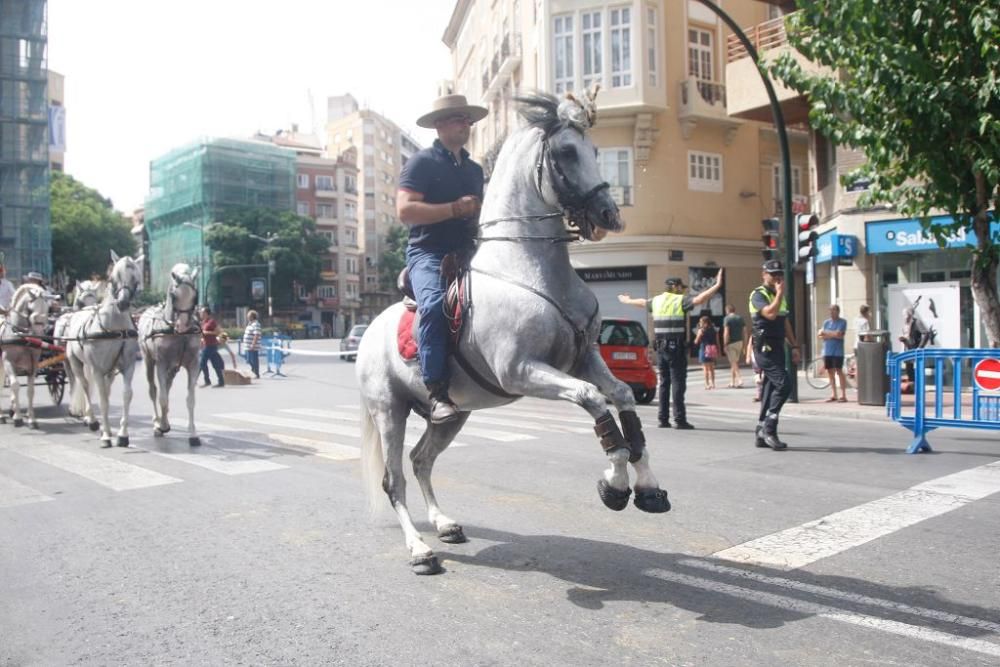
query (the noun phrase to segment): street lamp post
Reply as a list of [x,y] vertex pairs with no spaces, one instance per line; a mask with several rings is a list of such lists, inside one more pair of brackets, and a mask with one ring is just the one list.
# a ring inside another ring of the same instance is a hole
[[[275,270],[275,261],[272,259],[268,259],[267,265],[266,284],[268,312],[268,317],[273,319],[273,302],[271,286],[271,280]],[[262,241],[265,245],[269,245],[277,240],[277,236],[271,235],[264,237],[250,233],[247,235],[256,240]]]

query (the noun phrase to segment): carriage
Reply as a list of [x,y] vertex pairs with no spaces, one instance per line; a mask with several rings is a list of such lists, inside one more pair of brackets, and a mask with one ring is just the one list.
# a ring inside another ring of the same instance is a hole
[[[53,314],[49,319],[44,336],[38,338],[27,336],[27,345],[41,347],[40,361],[35,374],[31,380],[36,386],[46,386],[53,405],[60,406],[64,397],[67,378],[65,368],[65,348],[52,342],[55,323],[58,314]],[[11,378],[5,375],[3,385],[4,389],[9,388]],[[26,386],[27,380],[25,374],[18,374],[19,381]]]

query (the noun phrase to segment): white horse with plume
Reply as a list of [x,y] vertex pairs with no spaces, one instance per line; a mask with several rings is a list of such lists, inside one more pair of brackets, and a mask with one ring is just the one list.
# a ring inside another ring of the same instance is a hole
[[171,270],[171,282],[166,301],[143,312],[138,323],[139,338],[144,361],[149,392],[154,409],[154,436],[162,436],[171,430],[168,415],[170,390],[175,377],[182,368],[187,372],[188,441],[190,446],[199,446],[201,442],[196,430],[194,417],[196,389],[199,366],[200,340],[200,324],[194,313],[199,300],[196,285],[198,269],[191,270],[188,264],[178,263]]
[[[30,428],[38,428],[34,410],[35,379],[42,350],[38,344],[45,335],[50,307],[46,291],[43,287],[31,283],[22,285],[15,291],[9,311],[0,321],[0,350],[3,354],[3,362],[0,368],[0,387],[6,375],[10,383],[10,404],[14,427],[24,426],[19,400],[20,390],[19,373],[27,375],[27,417]],[[0,413],[0,423],[6,423],[6,413]]]
[[127,447],[129,443],[128,422],[130,406],[133,394],[132,379],[139,350],[136,329],[131,316],[131,303],[141,286],[141,271],[137,262],[128,256],[119,257],[112,249],[110,254],[113,264],[108,275],[109,289],[99,305],[86,308],[73,314],[69,326],[75,334],[68,341],[66,351],[67,359],[77,380],[73,388],[71,411],[83,415],[93,431],[95,422],[90,395],[90,383],[94,384],[97,390],[101,414],[101,438],[103,447],[112,447],[109,421],[110,388],[116,375],[121,374],[123,383],[122,400],[122,413],[117,439],[117,446]]
[[[596,118],[595,92],[581,99],[537,95],[520,99],[527,125],[507,139],[498,157],[482,207],[479,246],[471,264],[469,289],[473,301],[451,358],[451,396],[461,411],[458,420],[440,424],[430,423],[409,457],[428,508],[428,517],[443,542],[464,542],[463,528],[440,510],[430,481],[435,460],[460,431],[473,410],[502,406],[524,396],[571,401],[586,410],[595,421],[595,431],[611,465],[597,484],[601,499],[611,510],[624,510],[631,494],[628,464],[635,470],[635,506],[646,512],[666,512],[671,506],[652,472],[632,389],[612,375],[594,345],[601,322],[597,299],[571,266],[567,244],[576,238],[565,229],[564,217],[577,227],[581,237],[595,242],[624,227],[597,163],[595,146],[585,134]],[[365,487],[373,504],[384,490],[399,519],[415,574],[440,573],[440,563],[414,526],[406,504],[402,457],[409,411],[427,415],[430,401],[417,361],[405,361],[397,351],[397,327],[405,306],[400,302],[380,314],[368,328],[358,349],[357,368],[362,401],[362,459]],[[621,429],[606,404],[606,396],[615,406]]]

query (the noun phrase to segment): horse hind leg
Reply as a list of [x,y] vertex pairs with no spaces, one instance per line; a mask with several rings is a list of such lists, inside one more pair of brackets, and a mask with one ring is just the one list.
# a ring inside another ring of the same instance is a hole
[[467,539],[461,526],[441,512],[431,482],[431,473],[436,459],[451,443],[469,417],[470,412],[462,412],[457,420],[441,424],[433,424],[428,421],[428,427],[416,446],[411,452],[410,456],[414,472],[428,508],[428,520],[437,528],[439,540],[446,543],[465,543]]
[[35,387],[35,378],[37,370],[35,363],[31,363],[29,367],[29,376],[30,380],[27,384],[27,407],[26,414],[29,428],[34,429],[38,429],[38,423],[36,418],[34,409]]
[[148,352],[144,354],[143,362],[146,374],[148,393],[153,409],[153,429],[154,437],[158,437],[162,436],[160,411],[157,394],[157,376],[155,362],[152,357],[152,352]]

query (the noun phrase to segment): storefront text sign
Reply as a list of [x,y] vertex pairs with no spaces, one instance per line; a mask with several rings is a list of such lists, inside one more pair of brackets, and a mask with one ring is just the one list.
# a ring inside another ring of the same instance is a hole
[[858,240],[856,236],[841,234],[832,231],[827,232],[820,236],[817,241],[817,254],[815,259],[816,263],[822,263],[829,262],[836,258],[850,259],[857,255],[858,245]]
[[[921,224],[917,219],[868,222],[865,228],[867,254],[875,254],[937,250],[939,246],[932,235],[924,231]],[[976,245],[976,237],[973,232],[961,229],[947,239],[946,248],[957,248]],[[933,224],[942,225],[950,224],[953,219],[949,216],[938,216],[931,219]],[[1000,224],[993,222],[991,226],[991,234],[1000,233]]]
[[606,282],[629,281],[646,281],[646,266],[632,266],[630,267],[618,267],[577,269],[578,275],[586,282]]

